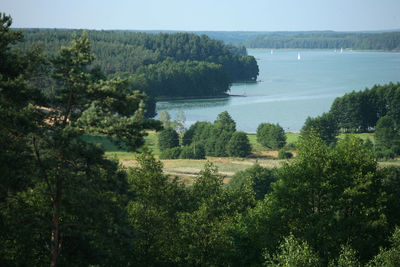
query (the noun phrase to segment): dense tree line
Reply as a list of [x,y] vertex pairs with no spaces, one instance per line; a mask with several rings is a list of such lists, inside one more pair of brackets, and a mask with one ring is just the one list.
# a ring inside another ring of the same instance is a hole
[[376,154],[378,158],[393,158],[400,154],[400,83],[395,84],[390,83],[385,85],[376,85],[369,89],[357,92],[353,91],[335,99],[331,107],[329,112],[314,118],[308,117],[304,125],[301,130],[301,135],[306,136],[315,131],[319,133],[320,137],[329,144],[334,145],[340,132],[366,132],[375,131],[375,144]]
[[346,48],[362,50],[379,50],[396,51],[400,50],[400,32],[374,33],[347,33],[325,32],[320,33],[316,32],[312,33],[290,32],[284,33],[286,32],[278,33],[280,32],[264,35],[260,35],[244,42],[247,48],[273,48],[277,49],[288,48],[319,49],[335,49]]
[[[199,36],[194,34],[184,33],[167,34],[167,33],[152,34],[129,32],[107,31],[88,31],[89,37],[93,44],[93,53],[97,56],[93,64],[100,65],[102,69],[108,73],[125,72],[133,73],[140,66],[157,63],[162,61],[170,57],[177,61],[204,61],[217,64],[221,64],[228,75],[230,81],[254,80],[258,75],[258,66],[253,56],[247,56],[244,46],[238,47],[224,45],[221,41],[211,39],[205,35]],[[40,41],[46,52],[53,55],[63,45],[67,45],[72,39],[72,33],[76,32],[79,37],[83,32],[79,30],[52,30],[28,29],[24,31],[25,39],[24,46],[29,47],[35,42]]]
[[221,65],[213,63],[194,61],[185,61],[177,62],[171,59],[168,59],[162,62],[141,67],[137,71],[132,78],[138,77],[143,77],[146,81],[148,88],[145,92],[149,95],[161,99],[167,97],[183,97],[220,96],[226,95],[226,93],[229,89],[229,79]]
[[[167,158],[171,159],[182,158],[202,159],[206,156],[227,157],[225,156],[238,157],[246,157],[251,154],[251,146],[246,133],[240,131],[236,131],[236,124],[229,114],[229,113],[225,111],[218,115],[214,123],[206,122],[197,122],[191,126],[188,130],[183,133],[181,140],[175,130],[171,128],[168,128],[160,132],[158,137],[159,147],[162,152],[160,157],[165,159]],[[181,142],[182,147],[179,146]]]
[[[204,35],[198,36],[194,34],[182,33],[168,34],[164,33],[156,34],[104,31],[88,31],[89,38],[91,38],[91,49],[95,56],[88,68],[97,75],[97,79],[105,79],[109,76],[114,77],[122,76],[128,79],[131,88],[146,93],[146,117],[155,117],[155,103],[157,99],[194,97],[225,96],[231,81],[255,80],[258,74],[258,67],[254,57],[248,56],[245,46],[224,45],[222,42],[211,39]],[[62,46],[67,46],[72,40],[74,34],[80,37],[84,31],[27,29],[25,32],[24,42],[17,43],[16,45],[26,51],[37,41],[51,59]],[[40,80],[45,95],[54,94],[53,85],[47,71],[42,72]]]
[[197,122],[190,127],[183,135],[183,145],[200,145],[204,147],[206,155],[220,157],[233,156],[246,157],[251,153],[251,149],[249,141],[245,133],[241,132],[236,132],[236,123],[226,111],[219,114],[214,122],[215,123],[205,122]]
[[359,131],[365,132],[371,129],[375,128],[378,120],[386,115],[388,115],[394,119],[396,124],[400,126],[400,83],[395,84],[390,83],[385,85],[376,85],[369,89],[357,92],[353,92],[346,94],[342,97],[336,98],[333,103],[329,112],[337,121],[339,128],[346,130]]

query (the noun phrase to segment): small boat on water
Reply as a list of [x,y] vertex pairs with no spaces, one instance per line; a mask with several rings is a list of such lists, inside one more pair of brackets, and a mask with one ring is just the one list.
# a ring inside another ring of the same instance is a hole
[[341,48],[340,52],[342,55],[343,51],[343,48]]
[[271,49],[270,54],[273,55],[274,51],[273,53],[273,49]]
[[301,60],[300,52],[299,54],[298,52],[297,59],[300,60]]

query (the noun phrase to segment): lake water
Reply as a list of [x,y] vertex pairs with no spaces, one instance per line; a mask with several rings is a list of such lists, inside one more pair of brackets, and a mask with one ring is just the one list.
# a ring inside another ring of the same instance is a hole
[[[248,53],[256,58],[259,66],[258,83],[241,83],[232,85],[230,95],[245,95],[245,97],[231,97],[223,99],[188,100],[165,101],[157,103],[157,113],[167,109],[173,119],[179,110],[183,111],[186,117],[187,126],[199,121],[214,121],[218,114],[226,110],[236,122],[237,129],[250,133],[255,133],[258,126],[261,122],[279,123],[286,131],[295,132],[299,131],[308,116],[314,117],[328,111],[335,98],[343,95],[348,92],[362,90],[375,84],[382,84],[400,81],[400,53],[378,52],[341,51],[325,50],[274,50],[272,55],[269,49],[248,49]],[[297,60],[299,52],[301,59]]]

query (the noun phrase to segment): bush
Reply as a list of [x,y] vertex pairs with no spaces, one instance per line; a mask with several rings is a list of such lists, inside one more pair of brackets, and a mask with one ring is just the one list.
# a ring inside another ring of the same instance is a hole
[[254,164],[253,166],[245,170],[237,172],[232,178],[227,185],[227,188],[234,190],[242,190],[246,183],[250,183],[255,194],[255,199],[260,200],[264,199],[266,194],[272,191],[271,183],[275,182],[277,179],[277,169],[270,169],[263,167],[258,164]]
[[163,150],[160,155],[160,159],[178,159],[180,156],[182,149],[179,147],[173,147],[175,148],[171,148]]
[[244,157],[248,156],[251,152],[251,146],[249,140],[247,136],[244,132],[235,132],[232,136],[227,145],[227,152],[229,156],[238,157]]
[[177,133],[174,129],[170,128],[166,128],[159,133],[158,138],[158,145],[160,150],[163,151],[167,149],[173,148],[179,146],[179,137]]
[[400,136],[394,120],[389,116],[384,116],[378,120],[375,131],[375,135],[376,147],[377,153],[376,154],[378,158],[393,158],[400,153]]
[[287,151],[284,149],[280,149],[278,153],[278,159],[289,159],[293,157],[293,154],[291,152]]
[[285,146],[286,142],[286,136],[283,128],[278,124],[262,123],[258,126],[257,131],[257,142],[264,146],[265,147],[272,149],[279,149]]
[[179,156],[179,158],[184,159],[205,159],[205,151],[203,146],[201,145],[196,145],[196,147],[193,143],[192,145],[183,147],[181,152]]
[[285,150],[296,150],[296,144],[294,143],[289,143],[284,146]]

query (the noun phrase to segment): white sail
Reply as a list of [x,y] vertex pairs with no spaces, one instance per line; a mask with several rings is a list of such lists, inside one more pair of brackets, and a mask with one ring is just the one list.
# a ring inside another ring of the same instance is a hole
[[340,53],[343,53],[343,48],[341,48]]
[[298,52],[297,59],[300,60],[301,60],[300,52],[299,54]]
[[271,49],[270,53],[272,56],[273,52],[273,49]]

